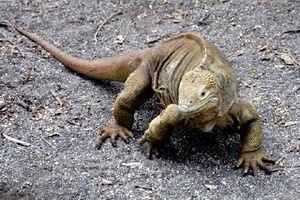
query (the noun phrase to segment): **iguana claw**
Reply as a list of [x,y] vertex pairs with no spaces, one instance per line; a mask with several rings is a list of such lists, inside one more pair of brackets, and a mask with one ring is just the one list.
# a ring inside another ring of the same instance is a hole
[[154,153],[157,158],[159,156],[159,152],[158,147],[156,144],[154,144],[147,140],[145,136],[144,136],[137,142],[141,145],[147,142],[148,144],[147,143],[146,154],[147,158],[150,159],[152,158],[152,150],[154,150]]
[[238,161],[237,162],[236,167],[238,168],[244,163],[243,167],[244,169],[244,173],[247,174],[251,168],[252,171],[254,176],[258,175],[257,174],[257,166],[258,166],[262,169],[267,170],[265,171],[270,171],[270,169],[272,169],[263,162],[275,163],[275,160],[267,156],[263,153],[261,148],[257,150],[250,152],[242,152]]
[[132,138],[134,137],[133,133],[127,128],[119,125],[115,122],[113,122],[110,124],[105,128],[99,131],[100,136],[101,135],[96,145],[96,148],[99,149],[104,141],[109,137],[111,138],[111,140],[112,146],[116,147],[117,146],[117,142],[116,140],[117,136],[121,137],[127,144],[128,142],[128,136]]

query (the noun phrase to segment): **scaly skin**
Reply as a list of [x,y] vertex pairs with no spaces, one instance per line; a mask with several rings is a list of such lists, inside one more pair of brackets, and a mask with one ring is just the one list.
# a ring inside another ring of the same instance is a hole
[[128,143],[128,137],[134,137],[131,130],[134,119],[134,112],[154,94],[158,97],[165,108],[160,115],[153,119],[139,142],[141,144],[148,142],[147,155],[150,156],[152,147],[163,143],[169,139],[174,128],[180,126],[194,127],[203,132],[208,132],[216,126],[223,128],[232,125],[241,126],[241,137],[242,149],[237,164],[237,168],[243,165],[245,174],[251,169],[255,176],[258,166],[266,170],[270,170],[263,161],[274,162],[274,160],[266,156],[262,150],[262,126],[255,108],[249,101],[239,99],[237,93],[237,83],[236,76],[230,64],[222,53],[213,45],[204,40],[201,36],[193,33],[182,34],[169,39],[157,46],[152,48],[94,61],[83,60],[73,57],[34,35],[17,28],[14,29],[39,45],[68,67],[75,71],[90,77],[105,80],[125,82],[124,89],[117,98],[114,105],[114,115],[115,121],[99,132],[101,136],[98,145],[99,148],[106,138],[111,137],[112,144],[116,147],[116,137],[119,136]]

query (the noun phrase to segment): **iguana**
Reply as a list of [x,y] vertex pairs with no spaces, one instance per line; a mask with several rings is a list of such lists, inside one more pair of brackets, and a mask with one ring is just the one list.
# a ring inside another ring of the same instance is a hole
[[271,168],[263,162],[274,162],[274,160],[264,154],[261,146],[263,137],[261,124],[258,113],[252,103],[238,98],[236,75],[229,62],[217,47],[207,41],[201,36],[195,33],[186,33],[175,36],[154,47],[117,56],[98,60],[86,60],[75,58],[36,36],[21,29],[14,28],[19,32],[46,50],[62,63],[73,70],[87,76],[103,80],[125,82],[123,91],[118,96],[114,104],[113,112],[115,120],[106,127],[100,131],[99,148],[105,139],[110,137],[113,145],[116,146],[116,137],[119,136],[128,143],[128,137],[134,137],[131,130],[134,120],[134,113],[141,105],[155,94],[165,108],[157,117],[153,119],[139,142],[140,144],[148,143],[146,152],[149,157],[153,147],[161,144],[168,140],[174,128],[183,126],[196,128],[203,132],[209,132],[216,126],[222,128],[233,125],[240,126],[242,149],[236,167],[243,166],[245,174],[252,170],[255,176],[257,172],[257,166],[267,171]]

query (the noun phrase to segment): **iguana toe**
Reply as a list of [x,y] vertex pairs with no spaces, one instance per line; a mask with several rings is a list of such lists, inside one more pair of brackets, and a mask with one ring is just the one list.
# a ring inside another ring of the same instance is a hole
[[147,146],[146,150],[146,154],[147,158],[149,158],[150,160],[151,156],[151,151],[153,147],[153,144],[146,139],[145,135],[137,142],[141,145],[145,144],[143,143],[148,143]]
[[149,143],[147,146],[146,152],[147,158],[151,159],[152,157],[152,151],[151,153],[153,146],[153,144]]
[[116,139],[118,136],[122,138],[127,144],[128,142],[128,136],[132,138],[133,137],[133,133],[127,128],[119,125],[115,122],[114,122],[110,124],[105,128],[99,131],[100,136],[101,135],[96,145],[96,148],[99,149],[104,141],[109,137],[111,138],[111,140],[112,146],[116,147],[117,146],[117,142]]
[[143,136],[139,141],[138,143],[141,145],[147,142],[146,155],[148,159],[152,159],[152,152],[154,151],[155,156],[157,157],[159,156],[159,152],[158,145],[151,142],[147,140],[145,136]]
[[257,150],[249,152],[242,152],[238,161],[237,162],[236,167],[241,167],[243,163],[244,173],[247,174],[250,170],[252,171],[254,176],[258,175],[257,174],[257,169],[258,165],[261,169],[267,170],[265,171],[270,171],[270,167],[263,162],[266,162],[275,163],[275,160],[267,156],[263,153],[261,148]]

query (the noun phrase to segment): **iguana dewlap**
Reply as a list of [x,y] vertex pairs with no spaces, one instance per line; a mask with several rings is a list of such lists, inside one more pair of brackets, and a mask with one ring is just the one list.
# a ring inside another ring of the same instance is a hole
[[234,71],[225,56],[214,46],[195,33],[186,33],[171,38],[155,47],[114,57],[92,61],[75,58],[57,48],[45,41],[27,32],[16,28],[16,30],[39,45],[68,67],[82,74],[98,79],[125,82],[124,89],[117,98],[114,105],[114,121],[101,131],[99,147],[107,137],[111,137],[112,144],[116,145],[116,137],[119,136],[127,142],[127,136],[133,137],[131,130],[134,120],[134,112],[146,101],[155,94],[165,108],[157,117],[152,120],[147,130],[140,140],[140,144],[148,142],[147,155],[150,155],[152,147],[167,141],[175,127],[184,126],[197,128],[203,132],[207,132],[216,126],[222,128],[232,125],[240,126],[242,147],[240,157],[237,163],[237,168],[243,164],[245,173],[251,169],[256,175],[258,166],[266,170],[270,169],[264,162],[273,162],[275,161],[264,154],[261,146],[263,137],[261,124],[257,111],[249,101],[239,99],[237,93],[237,80]]

